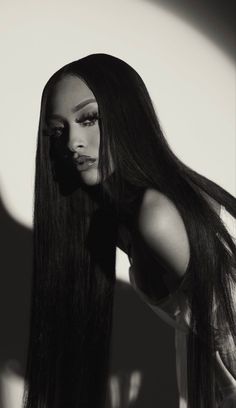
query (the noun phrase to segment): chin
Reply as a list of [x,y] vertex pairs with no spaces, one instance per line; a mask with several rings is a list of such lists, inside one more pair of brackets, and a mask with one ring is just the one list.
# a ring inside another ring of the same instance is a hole
[[83,183],[88,186],[92,186],[96,185],[100,183],[100,178],[97,170],[91,170],[93,169],[81,172],[80,173],[80,178]]

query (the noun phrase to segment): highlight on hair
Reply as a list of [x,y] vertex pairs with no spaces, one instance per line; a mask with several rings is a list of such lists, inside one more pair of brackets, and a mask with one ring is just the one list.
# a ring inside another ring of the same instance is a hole
[[[234,197],[214,182],[192,170],[178,159],[169,146],[164,136],[145,84],[135,70],[122,60],[106,54],[92,54],[64,66],[49,79],[43,91],[37,144],[34,208],[34,252],[31,319],[24,399],[24,408],[105,407],[109,362],[113,299],[115,279],[115,256],[117,228],[120,217],[131,219],[146,188],[153,188],[163,193],[173,201],[182,216],[190,241],[190,261],[184,278],[188,284],[187,296],[191,314],[188,341],[188,408],[213,408],[220,394],[215,377],[213,356],[218,346],[217,339],[224,335],[215,324],[213,316],[214,298],[218,300],[218,317],[228,326],[228,333],[236,344],[235,308],[231,288],[235,284],[236,248],[230,235],[219,217],[206,200],[204,192],[223,206],[236,218],[236,201]],[[48,137],[45,127],[51,91],[58,80],[68,75],[78,76],[87,84],[94,94],[98,103],[100,135],[99,168],[102,176],[101,185],[88,189],[80,185],[67,157],[63,156],[61,146]],[[113,159],[115,172],[109,177],[109,153]],[[109,183],[112,199],[105,194],[102,188],[103,183]]]

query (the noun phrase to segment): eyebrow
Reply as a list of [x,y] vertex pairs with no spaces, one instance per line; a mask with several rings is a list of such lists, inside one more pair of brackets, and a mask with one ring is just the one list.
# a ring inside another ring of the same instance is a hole
[[83,101],[74,107],[72,110],[73,113],[76,112],[84,107],[88,104],[93,103],[91,102],[95,102],[97,101],[93,98],[88,98],[90,99],[87,99]]
[[[81,102],[73,108],[72,107],[72,112],[74,113],[80,110],[89,104],[92,103],[96,102],[96,99],[94,98],[90,98],[88,99],[87,99]],[[60,115],[56,114],[51,114],[50,117],[52,119],[56,119],[60,120],[61,119]]]

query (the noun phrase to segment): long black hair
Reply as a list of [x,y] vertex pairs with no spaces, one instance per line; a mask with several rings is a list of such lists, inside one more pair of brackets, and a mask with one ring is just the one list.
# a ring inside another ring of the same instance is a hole
[[[25,408],[104,407],[108,377],[113,298],[115,279],[115,253],[118,221],[124,212],[129,219],[142,193],[149,187],[159,190],[171,199],[179,210],[185,224],[190,244],[190,260],[185,277],[188,281],[187,297],[191,313],[188,341],[188,407],[193,408],[214,408],[216,388],[213,357],[217,347],[213,313],[214,297],[218,299],[218,311],[235,343],[236,333],[232,286],[235,281],[236,248],[232,239],[217,213],[213,210],[204,193],[223,205],[232,216],[236,218],[236,201],[234,197],[215,183],[191,169],[179,160],[170,148],[164,136],[145,84],[135,70],[122,60],[106,54],[93,54],[63,66],[48,80],[42,95],[36,162],[34,214],[34,269],[32,285],[32,305],[24,403]],[[59,145],[48,137],[45,126],[50,92],[55,84],[66,75],[78,76],[87,84],[94,94],[98,103],[100,136],[99,167],[101,174],[101,184],[108,182],[111,195],[107,196],[99,185],[87,191],[80,183],[66,155],[63,155]],[[111,177],[109,171],[110,156],[113,160],[115,170]]]

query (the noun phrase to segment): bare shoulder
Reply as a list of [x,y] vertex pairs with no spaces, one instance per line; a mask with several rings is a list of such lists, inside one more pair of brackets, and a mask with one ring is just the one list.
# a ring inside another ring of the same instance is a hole
[[[190,246],[189,239],[183,219],[176,205],[164,194],[158,190],[149,188],[145,192],[139,210],[137,221],[138,232],[143,242],[152,252],[155,255],[162,260],[164,266],[174,280],[179,280],[186,271],[190,258]],[[220,215],[220,204],[211,197],[205,193],[203,194],[210,206]]]
[[190,251],[189,241],[184,222],[175,204],[164,194],[154,189],[147,189],[144,194],[137,222],[139,232],[147,246],[155,253],[162,259],[167,269],[172,273],[174,277],[178,278],[182,276],[186,270],[189,261]]
[[[170,221],[174,221],[173,216],[176,222],[182,222],[181,216],[174,203],[164,194],[158,190],[149,188],[145,191],[140,209],[139,216],[139,226],[143,232],[148,228],[152,226],[155,221],[155,227],[157,226],[157,222],[159,227],[167,227]],[[203,195],[208,203],[219,216],[221,205],[209,195],[204,192],[203,191]]]
[[154,189],[149,188],[145,191],[139,212],[138,224],[140,232],[146,233],[154,228],[156,230],[158,226],[158,231],[161,229],[170,227],[171,222],[173,221],[173,216],[175,219],[175,221],[180,221],[180,215],[174,203],[165,195],[159,191]]

